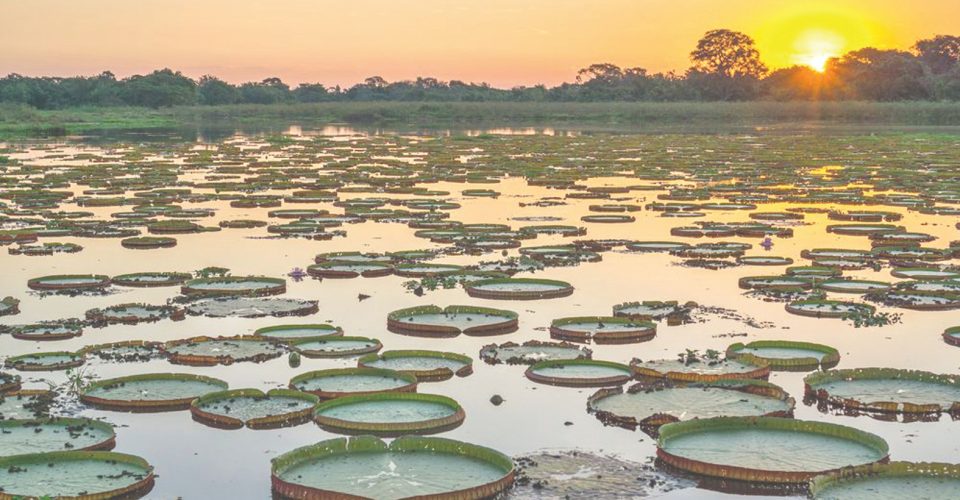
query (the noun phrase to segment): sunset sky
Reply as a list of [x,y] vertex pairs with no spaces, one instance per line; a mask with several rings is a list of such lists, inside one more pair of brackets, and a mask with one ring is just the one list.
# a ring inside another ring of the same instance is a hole
[[906,49],[918,39],[938,34],[960,34],[960,0],[592,0],[0,0],[0,74],[49,75],[92,75],[108,69],[122,77],[163,67],[178,69],[193,77],[211,73],[234,83],[277,76],[292,84],[303,82],[349,85],[375,74],[392,81],[422,76],[490,83],[500,87],[572,81],[578,69],[595,62],[609,62],[625,67],[639,66],[653,71],[686,70],[689,52],[706,30],[728,27],[754,36],[765,62],[772,68],[801,64],[820,66],[827,57],[865,46]]

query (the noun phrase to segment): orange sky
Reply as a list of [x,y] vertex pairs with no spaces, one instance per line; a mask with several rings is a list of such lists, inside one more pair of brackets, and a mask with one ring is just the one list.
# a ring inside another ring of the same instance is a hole
[[210,72],[235,83],[277,75],[292,84],[306,81],[348,85],[375,74],[392,81],[421,75],[506,86],[572,81],[578,69],[596,61],[646,68],[652,71],[685,70],[688,54],[705,30],[724,27],[754,35],[766,63],[773,68],[799,63],[820,64],[827,55],[869,45],[886,48],[907,48],[917,39],[940,33],[960,35],[960,0],[635,0],[30,0],[0,0],[0,74],[51,75],[95,74],[110,68],[120,77],[168,66],[194,77]]

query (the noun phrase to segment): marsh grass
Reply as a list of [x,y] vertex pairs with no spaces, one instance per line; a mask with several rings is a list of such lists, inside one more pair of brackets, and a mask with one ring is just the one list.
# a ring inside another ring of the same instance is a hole
[[92,107],[45,111],[19,105],[0,104],[0,138],[9,138],[74,134],[99,130],[130,130],[214,126],[281,128],[295,123],[310,127],[336,123],[368,127],[380,126],[429,128],[504,127],[626,128],[677,128],[712,129],[716,128],[839,125],[880,126],[923,126],[927,127],[960,126],[960,102],[906,102],[886,103],[846,101],[842,102],[679,102],[663,103],[641,102],[562,103],[554,102],[342,102],[257,105],[194,106],[155,109],[126,107]]

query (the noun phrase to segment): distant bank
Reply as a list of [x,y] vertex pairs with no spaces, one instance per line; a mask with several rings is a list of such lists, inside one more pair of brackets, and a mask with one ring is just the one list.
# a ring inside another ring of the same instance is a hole
[[0,105],[0,139],[31,138],[80,134],[92,131],[142,130],[208,126],[270,128],[298,125],[309,128],[338,123],[361,127],[440,129],[514,127],[551,127],[609,130],[625,129],[632,130],[705,130],[730,128],[852,125],[866,127],[960,127],[960,102],[755,102],[674,102],[666,103],[632,102],[572,103],[544,102],[341,102],[256,105],[187,106],[155,109],[134,107],[101,107],[40,110],[20,105]]

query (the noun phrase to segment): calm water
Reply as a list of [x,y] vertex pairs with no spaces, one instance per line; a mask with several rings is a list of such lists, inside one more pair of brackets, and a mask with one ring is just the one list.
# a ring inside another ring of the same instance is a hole
[[[674,326],[659,323],[657,338],[643,344],[592,346],[595,359],[614,361],[673,359],[687,348],[723,351],[730,343],[779,338],[822,343],[839,348],[842,368],[877,366],[960,373],[960,349],[945,345],[939,334],[960,321],[960,313],[903,311],[902,323],[880,328],[855,328],[847,321],[799,317],[784,312],[784,304],[747,297],[736,285],[740,277],[782,273],[783,267],[743,266],[717,271],[678,266],[680,258],[658,253],[604,252],[602,261],[517,275],[569,281],[577,290],[567,298],[520,302],[472,299],[460,288],[430,291],[420,298],[403,288],[404,277],[287,281],[286,297],[319,300],[320,313],[302,318],[215,319],[190,315],[186,320],[87,328],[80,338],[39,344],[0,335],[0,357],[56,350],[72,351],[91,344],[127,340],[173,340],[196,336],[238,335],[276,324],[330,322],[343,328],[345,334],[379,338],[386,350],[413,349],[445,350],[475,358],[473,375],[420,385],[420,391],[454,397],[466,411],[465,424],[441,436],[488,446],[514,456],[545,450],[579,449],[646,462],[655,454],[655,442],[643,433],[605,426],[585,411],[586,398],[595,391],[534,384],[523,376],[524,366],[486,365],[477,357],[481,347],[492,342],[550,340],[546,329],[556,317],[609,315],[613,306],[626,301],[675,300],[731,309],[774,326],[762,329],[719,315],[706,315],[706,321]],[[836,165],[959,164],[960,139],[954,136],[831,137],[729,136],[582,135],[573,133],[498,135],[496,141],[455,141],[382,131],[372,134],[341,127],[317,135],[294,128],[285,130],[295,141],[272,145],[255,136],[200,137],[198,142],[149,143],[128,139],[8,145],[4,155],[51,174],[106,163],[154,162],[180,166],[179,180],[202,183],[224,150],[246,162],[280,165],[293,160],[301,168],[318,170],[348,159],[371,168],[459,163],[469,169],[492,170],[510,160],[565,171],[590,168],[599,158],[622,165],[621,174],[607,168],[602,176],[577,180],[580,186],[661,185],[660,181],[635,177],[634,166],[657,164],[667,174],[676,161],[686,167],[664,186],[694,186],[687,173],[692,165],[721,169],[738,162],[794,171],[805,178],[825,177],[820,167]],[[0,295],[20,298],[20,315],[0,317],[0,325],[82,317],[88,309],[135,302],[162,304],[178,295],[179,287],[121,288],[102,296],[41,296],[26,289],[29,278],[55,274],[90,273],[113,275],[145,271],[192,271],[208,266],[223,266],[237,275],[285,276],[294,267],[307,268],[317,253],[341,251],[381,252],[448,247],[417,238],[406,224],[369,222],[341,226],[347,235],[327,241],[269,238],[264,228],[179,235],[176,248],[129,251],[117,239],[47,238],[83,245],[81,253],[34,257],[0,254]],[[117,451],[143,456],[160,474],[151,498],[269,498],[270,458],[298,447],[337,436],[310,424],[279,430],[217,430],[192,421],[189,412],[134,414],[82,409],[76,415],[107,420],[117,427]],[[653,211],[631,212],[637,222],[625,224],[581,224],[589,206],[610,200],[566,199],[567,205],[544,207],[528,205],[545,197],[563,197],[566,191],[528,185],[524,179],[512,175],[495,184],[431,183],[422,186],[452,193],[442,198],[461,204],[449,218],[465,223],[540,224],[511,220],[516,217],[554,217],[559,223],[588,227],[585,239],[616,238],[697,243],[714,240],[671,237],[670,229],[698,220],[727,222],[748,221],[748,211],[710,211],[701,219],[666,218]],[[519,331],[494,338],[425,339],[388,333],[385,320],[389,311],[426,304],[487,306],[519,312]],[[117,364],[90,358],[84,370],[101,378],[156,372],[197,373],[226,380],[232,388],[284,388],[292,376],[312,370],[355,366],[355,359],[304,359],[296,370],[283,357],[262,363],[197,368],[156,362]],[[888,440],[895,460],[956,462],[960,452],[957,424],[945,416],[938,422],[908,424],[825,414],[798,402],[796,418],[836,422],[875,433]],[[747,254],[792,257],[797,265],[807,264],[799,252],[813,248],[870,249],[868,239],[826,233],[827,215],[809,213],[790,239],[774,238],[774,248],[766,253],[755,238],[724,238],[756,245]],[[868,206],[905,215],[897,224],[939,237],[930,247],[942,248],[958,237],[957,217],[924,215],[901,207]],[[184,208],[213,208],[217,215],[196,220],[207,227],[227,219],[267,219],[269,209],[232,209],[227,202],[183,203]],[[64,372],[22,373],[27,389],[66,382]],[[803,373],[774,373],[770,379],[801,400]],[[501,258],[499,251],[481,256],[444,256],[430,262],[467,265]],[[86,210],[105,220],[131,206],[91,208],[64,203],[59,210]],[[655,201],[662,190],[612,195],[638,205]],[[863,279],[898,281],[884,270],[849,271],[843,275]],[[474,187],[501,191],[500,198],[467,198],[459,193]],[[340,199],[373,197],[420,198],[424,196],[341,192]],[[523,246],[570,243],[573,238],[541,236]],[[773,212],[810,203],[765,203],[755,211]],[[343,213],[330,203],[286,204],[282,208],[316,208]],[[702,499],[717,493],[677,492],[667,496]],[[202,151],[212,154],[194,165],[183,161]],[[497,393],[506,401],[499,407],[488,402]],[[823,204],[817,206],[851,211],[857,207]],[[848,300],[857,296],[830,294],[830,298]],[[68,189],[78,194],[87,187],[73,185]]]

